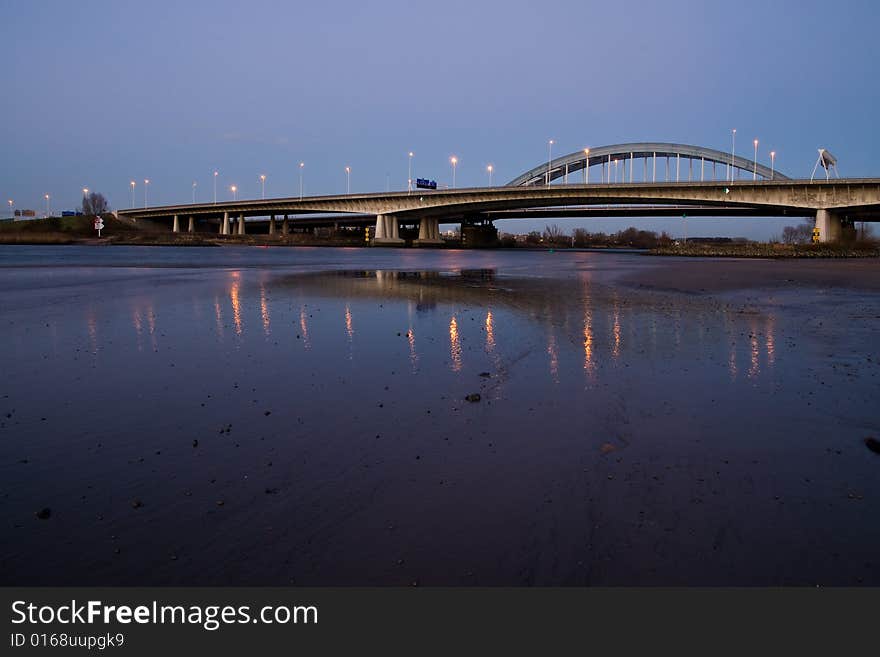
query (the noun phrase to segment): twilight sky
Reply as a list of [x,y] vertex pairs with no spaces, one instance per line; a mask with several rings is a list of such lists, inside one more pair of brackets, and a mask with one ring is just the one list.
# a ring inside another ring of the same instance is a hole
[[[450,155],[458,156],[457,187],[485,185],[487,163],[495,166],[494,182],[505,182],[547,158],[547,139],[555,139],[554,156],[611,143],[652,140],[697,144],[730,151],[730,128],[737,128],[737,152],[747,156],[756,137],[762,162],[775,150],[777,169],[793,177],[809,177],[819,146],[837,155],[842,176],[880,176],[878,119],[880,46],[880,5],[869,0],[651,1],[529,1],[360,2],[94,1],[1,0],[0,13],[2,102],[0,106],[0,195],[20,208],[45,209],[44,193],[50,193],[53,210],[75,208],[84,186],[105,194],[115,209],[131,205],[129,180],[137,180],[135,204],[143,205],[144,178],[150,178],[149,205],[191,201],[194,180],[197,201],[213,198],[212,171],[218,168],[218,198],[230,198],[229,185],[237,184],[240,197],[260,198],[259,175],[265,172],[267,197],[298,194],[298,162],[303,161],[305,194],[345,193],[345,165],[351,166],[352,192],[406,188],[408,150],[415,151],[413,175],[451,182]],[[692,219],[688,234],[770,236],[790,221]],[[618,230],[631,224],[680,233],[680,220],[562,220],[563,229]],[[522,232],[545,224],[505,223],[501,229]]]

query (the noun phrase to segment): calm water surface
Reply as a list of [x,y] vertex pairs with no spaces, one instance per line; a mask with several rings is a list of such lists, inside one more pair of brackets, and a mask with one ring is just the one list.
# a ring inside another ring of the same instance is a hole
[[0,511],[0,584],[539,584],[880,584],[880,459],[861,440],[880,431],[876,293],[818,288],[691,294],[640,287],[664,260],[622,254],[277,248],[0,247]]

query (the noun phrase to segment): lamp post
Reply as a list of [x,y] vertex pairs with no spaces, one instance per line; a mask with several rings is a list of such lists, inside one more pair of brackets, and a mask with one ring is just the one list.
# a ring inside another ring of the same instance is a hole
[[552,150],[552,146],[555,140],[551,139],[548,142],[548,159],[547,182],[547,186],[550,187],[551,177],[551,172]]
[[589,183],[589,157],[590,149],[585,147],[584,152],[585,157],[584,174],[584,183],[587,184]]
[[351,170],[350,166],[346,166],[344,170],[345,170],[346,175],[347,179],[347,191],[346,193],[350,195],[350,176]]
[[195,193],[197,185],[197,181],[193,181],[192,186],[192,204],[195,204]]
[[44,196],[44,197],[46,201],[46,217],[49,217],[50,213],[50,196],[47,192]]
[[775,164],[775,155],[776,155],[775,151],[771,151],[770,153],[771,159],[771,180],[775,179],[774,178]]
[[487,165],[488,179],[488,186],[492,188],[492,177],[494,168],[492,164]]
[[259,177],[261,184],[261,199],[265,200],[265,185],[266,175],[262,173]]
[[217,183],[218,171],[214,169],[213,175],[213,179],[214,183],[213,187],[214,197],[214,203],[216,206],[217,200]]
[[754,158],[753,177],[753,181],[757,181],[757,155],[758,143],[760,142],[756,138],[753,143],[754,143]]
[[14,213],[14,200],[10,199],[7,201],[10,208],[10,217],[14,219],[15,214]]
[[408,154],[408,193],[412,193],[412,161],[414,154],[411,150]]
[[736,131],[735,127],[732,131],[732,144],[731,161],[730,180],[732,183],[734,179],[735,165],[735,139]]
[[230,189],[233,195],[233,200],[236,201],[237,199],[237,186],[235,185],[231,185]]
[[150,180],[145,178],[144,183],[144,208],[147,208],[147,189],[150,182]]
[[136,182],[133,180],[130,181],[131,197],[131,207],[134,208],[135,204],[135,190]]
[[299,171],[300,193],[300,201],[303,197],[303,176],[304,162],[299,162]]
[[84,213],[86,210],[86,203],[88,196],[89,191],[88,188],[84,187],[83,189],[82,187],[83,196],[83,200],[82,209]]
[[456,166],[458,161],[456,156],[451,156],[450,160],[452,167],[452,188],[455,189],[456,183]]

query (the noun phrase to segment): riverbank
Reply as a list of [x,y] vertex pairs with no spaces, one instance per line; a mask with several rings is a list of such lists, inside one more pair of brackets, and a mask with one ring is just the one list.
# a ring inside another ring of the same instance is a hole
[[654,248],[649,251],[648,255],[665,256],[745,258],[880,258],[880,244],[873,242],[857,242],[849,244],[789,244],[749,242],[745,243],[708,244],[702,243],[690,243]]

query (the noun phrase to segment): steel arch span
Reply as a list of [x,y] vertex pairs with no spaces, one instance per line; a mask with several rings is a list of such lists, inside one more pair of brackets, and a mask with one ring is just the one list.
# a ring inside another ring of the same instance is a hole
[[[643,142],[612,145],[586,149],[556,158],[538,165],[509,182],[507,186],[524,186],[545,185],[561,177],[566,183],[662,182],[722,181],[739,177],[737,172],[743,172],[750,178],[759,178],[763,180],[790,180],[778,171],[749,159],[705,147],[684,144]],[[572,173],[582,172],[573,180],[568,180]],[[590,168],[602,168],[598,176]],[[643,160],[641,165],[636,164],[636,160]]]

